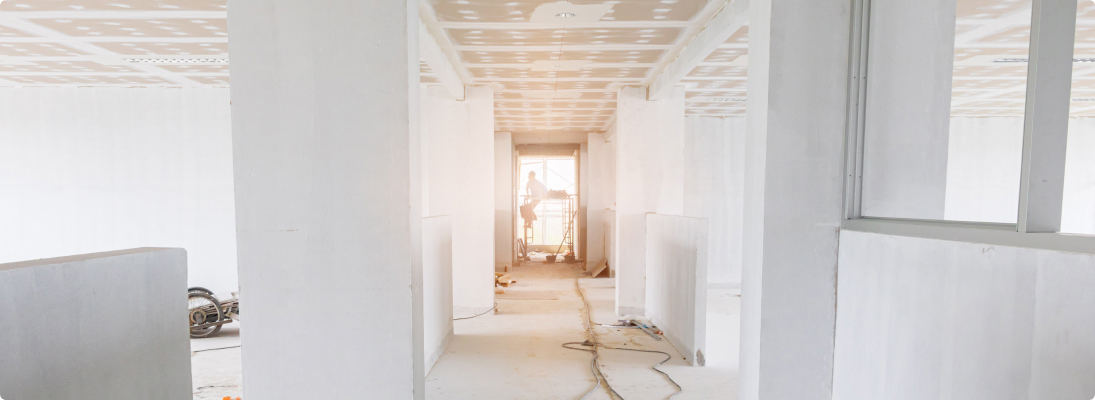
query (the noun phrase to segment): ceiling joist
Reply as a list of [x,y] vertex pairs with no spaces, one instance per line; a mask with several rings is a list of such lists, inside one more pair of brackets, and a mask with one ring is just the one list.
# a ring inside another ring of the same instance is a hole
[[748,15],[749,0],[727,0],[729,1],[710,21],[703,30],[699,32],[691,42],[682,49],[678,55],[654,80],[650,85],[648,93],[648,98],[654,101],[663,97],[677,84],[714,51],[724,45],[729,38],[746,24]]

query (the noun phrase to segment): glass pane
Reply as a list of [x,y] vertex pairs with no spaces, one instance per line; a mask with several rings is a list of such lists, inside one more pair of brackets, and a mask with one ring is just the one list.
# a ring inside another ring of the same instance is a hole
[[1017,221],[1023,137],[1031,0],[958,0],[955,14],[945,12],[948,0],[888,0],[872,2],[862,188],[862,215],[869,217],[1009,223]]
[[1069,128],[1067,145],[1062,217],[1062,232],[1069,233],[1095,235],[1095,2],[1088,0],[1078,1],[1077,23],[1074,56]]
[[[561,190],[573,195],[577,194],[575,167],[575,157],[525,156],[521,156],[521,187],[518,200],[518,204],[525,204],[527,196],[526,190],[529,172],[535,172],[537,180],[542,183],[549,190]],[[563,200],[547,198],[541,201],[534,209],[537,219],[532,222],[531,237],[528,244],[535,245],[558,245],[563,241],[570,215],[574,210],[567,211]]]

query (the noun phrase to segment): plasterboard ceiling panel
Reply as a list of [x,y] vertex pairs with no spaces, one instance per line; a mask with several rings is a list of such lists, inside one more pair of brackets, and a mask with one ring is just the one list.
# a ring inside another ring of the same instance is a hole
[[[695,90],[712,89],[738,89],[745,90],[747,86],[746,80],[730,81],[710,80],[708,81],[695,81]],[[688,80],[687,76],[684,80]]]
[[743,88],[739,90],[721,91],[687,91],[685,95],[686,99],[691,99],[707,97],[719,97],[742,98],[746,98],[746,90]]
[[747,77],[747,67],[743,66],[717,66],[703,65],[701,64],[692,70],[687,76],[700,77]]
[[66,73],[81,72],[140,72],[139,70],[126,66],[105,65],[89,61],[40,61],[27,62],[33,65],[0,65],[0,71],[9,72],[34,72],[38,73],[47,72],[62,72]]
[[588,29],[547,29],[523,30],[447,29],[456,44],[465,46],[480,45],[502,46],[509,45],[519,46],[524,45],[565,45],[592,44],[642,44],[665,45],[672,44],[679,36],[682,29],[674,28],[593,28]]
[[[589,100],[599,100],[603,99],[608,100],[616,100],[616,93],[614,92],[582,92],[578,98],[578,99]],[[519,92],[501,92],[495,91],[495,99],[500,100],[519,100],[526,99],[526,96]]]
[[560,90],[583,89],[607,89],[611,86],[615,89],[615,82],[505,82],[501,84],[508,90]]
[[745,116],[746,114],[745,109],[736,110],[732,110],[700,109],[686,109],[686,115],[701,116]]
[[[462,0],[430,0],[430,4],[437,14],[438,21],[457,22],[527,22],[531,13],[541,4],[555,1],[546,1]],[[592,4],[612,4],[613,8],[600,20],[608,21],[690,21],[706,4],[708,0],[612,0],[608,1],[572,0],[573,4],[579,5]]]
[[16,29],[4,26],[0,26],[0,37],[36,37],[37,35],[30,34]]
[[4,0],[0,5],[0,11],[78,11],[82,10],[97,11],[221,11],[226,10],[226,0],[81,0],[77,1],[71,0]]
[[557,60],[561,59],[574,60],[587,60],[600,63],[656,63],[663,54],[663,50],[636,50],[632,51],[604,50],[602,51],[554,51],[550,52],[540,51],[533,52],[519,51],[508,51],[504,52],[492,51],[466,51],[460,52],[464,62],[476,64],[483,63],[498,63],[511,64],[523,62],[532,62],[540,60]]
[[229,65],[159,65],[158,67],[172,72],[185,74],[190,73],[229,73]]
[[215,85],[213,86],[221,85],[225,86],[229,85],[230,81],[229,76],[186,76],[190,79],[206,85]]
[[586,77],[609,78],[614,77],[637,78],[641,78],[646,76],[650,69],[643,67],[637,67],[635,68],[588,68],[578,71],[532,71],[526,68],[470,68],[469,70],[473,77],[486,79],[493,78],[580,78]]
[[2,78],[8,80],[27,85],[41,84],[46,85],[78,85],[82,84],[91,85],[120,85],[125,86],[156,85],[173,84],[171,82],[155,76],[143,76],[139,75],[131,76],[39,76],[3,76]]
[[732,109],[745,109],[747,102],[741,101],[739,102],[692,102],[688,103],[688,108],[709,108]]
[[1018,49],[975,48],[957,48],[955,54],[955,61],[960,62],[969,60],[974,57],[983,56],[992,56],[998,58],[1026,58],[1028,55],[1028,49],[1024,48]]
[[957,17],[961,19],[965,18],[974,19],[996,19],[1003,15],[1011,14],[1030,9],[1031,4],[1031,0],[958,0],[957,9]]
[[718,49],[711,53],[702,63],[722,63],[731,62],[735,60],[739,57],[748,53],[747,48],[743,48],[739,49],[735,48],[736,49]]
[[122,19],[34,19],[30,21],[47,28],[75,37],[103,36],[120,37],[130,36],[149,37],[216,37],[227,36],[227,18],[211,18],[209,19],[162,19],[158,20]]
[[954,67],[954,75],[962,77],[977,77],[981,76],[1002,77],[1008,77],[1025,80],[1027,76],[1027,63],[999,63],[998,65],[980,66],[958,66]]
[[558,100],[546,102],[518,101],[506,100],[508,101],[496,101],[496,107],[501,108],[542,108],[546,107],[565,108],[600,108],[615,109],[616,105],[615,101],[591,102],[584,101],[582,102]]
[[51,57],[89,55],[88,53],[59,44],[47,43],[0,43],[0,55],[18,57],[38,57],[47,56]]
[[164,55],[173,56],[177,55],[214,56],[228,56],[228,43],[217,43],[131,43],[97,42],[95,45],[111,52],[123,55],[132,55],[136,56],[145,55]]
[[991,44],[1011,44],[1019,46],[1027,47],[1029,43],[1030,27],[1029,26],[1019,26],[1010,28],[1000,32],[971,41],[971,45],[975,46],[980,43]]

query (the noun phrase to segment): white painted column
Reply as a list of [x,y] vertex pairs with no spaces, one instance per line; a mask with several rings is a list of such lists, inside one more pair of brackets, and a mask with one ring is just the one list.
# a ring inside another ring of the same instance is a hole
[[457,172],[453,197],[453,257],[454,311],[459,315],[484,312],[493,307],[494,295],[495,241],[494,237],[495,199],[495,154],[493,121],[494,109],[492,88],[488,86],[468,86],[465,90],[465,99],[467,110],[467,129],[463,137],[457,139],[459,151],[456,158]]
[[[420,362],[414,362],[421,353],[421,314],[416,315],[413,294],[419,294],[411,235],[411,138],[418,86],[417,1],[367,2],[351,0],[296,1],[286,0],[238,0],[231,3],[232,115],[240,284],[249,327],[243,332],[244,397],[267,399],[340,398],[421,399]],[[290,322],[304,317],[305,323]]]
[[757,0],[751,3],[750,15],[748,129],[745,186],[741,345],[739,398],[743,400],[819,400],[831,398],[835,310],[835,286],[839,224],[842,218],[843,154],[848,69],[849,3],[842,0]]
[[513,267],[514,245],[513,197],[515,193],[513,189],[514,167],[514,144],[511,132],[496,132],[494,136],[495,166],[495,195],[494,199],[495,219],[495,269],[501,272],[505,266]]
[[868,71],[866,85],[866,109],[862,187],[862,215],[867,216],[943,220],[946,188],[952,79],[955,40],[956,0],[892,0],[871,3],[870,43]]
[[682,216],[684,205],[683,163],[684,151],[684,88],[679,86],[661,100],[648,101],[646,88],[626,86],[619,90],[617,101],[618,110],[615,138],[617,143],[616,220],[616,276],[616,312],[621,315],[643,315],[645,306],[646,274],[645,251],[645,213],[656,213]]

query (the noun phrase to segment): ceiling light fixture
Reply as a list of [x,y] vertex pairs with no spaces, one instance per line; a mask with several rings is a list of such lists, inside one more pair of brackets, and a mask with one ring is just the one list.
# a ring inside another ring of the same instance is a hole
[[555,17],[562,18],[571,18],[576,16],[576,14],[572,13],[560,13],[555,15],[557,16]]

